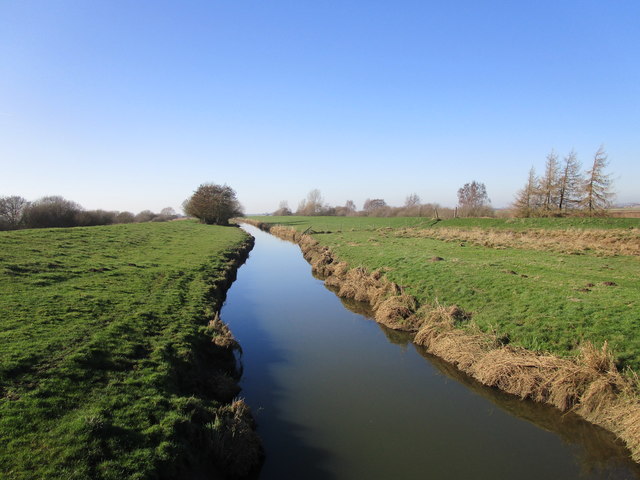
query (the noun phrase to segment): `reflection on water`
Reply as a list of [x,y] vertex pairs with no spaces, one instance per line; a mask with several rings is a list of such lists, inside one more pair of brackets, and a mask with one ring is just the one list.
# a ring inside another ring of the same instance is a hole
[[265,446],[267,458],[259,478],[373,479],[377,478],[492,479],[510,478],[527,479],[555,478],[614,479],[640,478],[639,466],[628,460],[628,452],[608,433],[581,420],[577,416],[519,399],[483,386],[411,343],[411,335],[388,329],[367,318],[367,305],[341,301],[310,275],[310,268],[296,246],[249,227],[245,227],[256,239],[256,247],[229,292],[222,314],[243,347],[243,395],[254,411]]

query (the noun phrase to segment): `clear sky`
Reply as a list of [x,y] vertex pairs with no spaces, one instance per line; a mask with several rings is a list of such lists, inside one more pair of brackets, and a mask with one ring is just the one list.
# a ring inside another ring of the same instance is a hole
[[606,148],[619,202],[640,201],[640,0],[465,1],[389,0],[208,0],[204,1],[116,0],[0,0],[0,195],[20,195],[32,201],[44,195],[61,195],[88,208],[140,211],[180,205],[200,183],[211,182],[232,185],[248,213],[271,212],[285,199],[293,209],[308,191],[317,187],[332,206],[354,199],[359,209],[366,198],[382,198],[392,205],[401,205],[407,195],[416,192],[423,201],[455,206],[457,188],[472,180],[484,182],[494,207],[507,206],[525,182],[531,165],[542,171],[546,155],[553,149],[562,157],[574,148],[585,166],[601,144]]

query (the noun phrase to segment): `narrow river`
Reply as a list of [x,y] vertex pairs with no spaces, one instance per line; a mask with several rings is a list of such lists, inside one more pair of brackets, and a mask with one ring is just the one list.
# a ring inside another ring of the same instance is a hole
[[628,452],[606,432],[582,421],[572,414],[562,415],[553,409],[519,400],[475,383],[413,345],[408,336],[382,328],[371,319],[350,310],[312,274],[297,245],[276,238],[250,226],[242,226],[256,238],[255,248],[229,291],[221,315],[243,347],[242,395],[253,410],[265,446],[266,460],[259,479],[513,479],[640,479],[640,468],[627,458]]

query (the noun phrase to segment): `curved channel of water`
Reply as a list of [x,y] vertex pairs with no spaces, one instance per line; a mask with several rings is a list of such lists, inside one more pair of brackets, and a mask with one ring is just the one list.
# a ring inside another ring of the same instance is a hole
[[420,479],[640,479],[640,468],[628,459],[628,453],[610,434],[570,414],[562,415],[554,409],[523,401],[482,386],[410,343],[407,335],[385,329],[363,315],[351,311],[312,274],[297,245],[282,241],[251,226],[242,226],[256,238],[255,248],[229,291],[221,315],[243,347],[242,395],[254,411],[267,456],[260,479]]

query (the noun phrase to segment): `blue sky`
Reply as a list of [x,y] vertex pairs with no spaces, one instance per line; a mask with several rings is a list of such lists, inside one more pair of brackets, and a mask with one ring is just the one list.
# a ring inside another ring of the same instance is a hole
[[21,195],[30,200],[57,193],[86,207],[136,211],[179,206],[201,182],[229,183],[249,213],[273,211],[283,199],[294,208],[310,189],[319,188],[327,202],[335,206],[354,199],[359,209],[366,198],[384,198],[390,205],[401,205],[407,195],[415,192],[425,201],[455,206],[457,188],[474,179],[485,183],[494,207],[508,206],[533,165],[541,173],[546,156],[553,148],[561,157],[574,148],[585,166],[601,144],[607,149],[618,202],[640,201],[640,4],[637,0],[595,1],[347,1],[240,1],[0,0],[0,195]]

